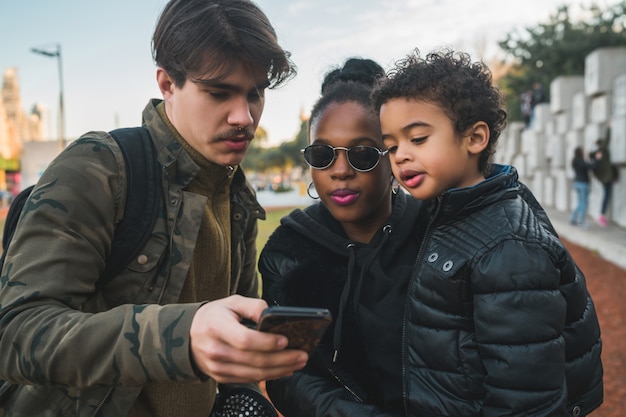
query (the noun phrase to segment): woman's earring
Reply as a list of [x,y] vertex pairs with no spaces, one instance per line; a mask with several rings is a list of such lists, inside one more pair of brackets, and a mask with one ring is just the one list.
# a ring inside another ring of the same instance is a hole
[[399,190],[400,187],[398,181],[392,175],[391,184],[391,189],[393,194],[397,194]]
[[307,193],[310,198],[314,199],[318,199],[320,198],[319,195],[314,195],[311,193],[311,189],[315,190],[315,192],[316,192],[313,181],[308,185],[307,189]]

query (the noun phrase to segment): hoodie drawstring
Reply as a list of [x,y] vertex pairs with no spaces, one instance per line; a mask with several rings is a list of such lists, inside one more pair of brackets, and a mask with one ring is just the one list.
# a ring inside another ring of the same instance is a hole
[[350,289],[352,273],[356,260],[356,255],[355,251],[356,245],[350,242],[347,247],[349,254],[347,277],[346,281],[342,290],[339,306],[339,313],[335,325],[333,337],[333,348],[334,352],[332,361],[336,363],[341,345],[341,331],[345,307]]
[[368,271],[370,266],[374,260],[378,255],[384,246],[386,242],[391,234],[392,229],[390,225],[387,225],[383,227],[384,234],[379,245],[375,249],[372,255],[368,257],[367,261],[362,268],[360,277],[355,288],[354,297],[355,301],[356,300],[360,299],[360,295],[365,273]]
[[[338,314],[335,324],[333,336],[333,349],[334,351],[332,361],[336,363],[341,346],[341,337],[344,312],[350,291],[352,277],[356,262],[356,244],[350,243],[347,247],[349,254],[347,278],[341,293]],[[361,270],[356,286],[354,299],[357,300],[360,295],[364,275],[373,261],[378,255],[384,246],[391,233],[391,226],[387,225],[383,227],[384,235],[380,242]]]

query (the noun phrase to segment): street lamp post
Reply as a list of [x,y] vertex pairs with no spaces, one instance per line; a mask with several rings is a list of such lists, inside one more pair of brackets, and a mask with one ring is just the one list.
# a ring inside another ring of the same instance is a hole
[[59,88],[59,109],[58,132],[58,142],[60,150],[65,149],[65,126],[64,103],[63,94],[64,90],[63,83],[62,61],[61,48],[61,44],[56,44],[56,50],[52,51],[44,49],[35,48],[31,48],[31,52],[49,57],[57,58],[58,64]]

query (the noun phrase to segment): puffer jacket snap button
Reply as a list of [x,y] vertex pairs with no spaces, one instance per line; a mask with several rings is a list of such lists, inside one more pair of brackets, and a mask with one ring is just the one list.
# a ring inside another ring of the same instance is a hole
[[447,272],[451,270],[453,266],[453,262],[449,260],[450,261],[446,261],[443,266],[443,271]]
[[435,262],[438,258],[439,257],[438,253],[433,253],[429,255],[427,259],[428,259],[429,262]]

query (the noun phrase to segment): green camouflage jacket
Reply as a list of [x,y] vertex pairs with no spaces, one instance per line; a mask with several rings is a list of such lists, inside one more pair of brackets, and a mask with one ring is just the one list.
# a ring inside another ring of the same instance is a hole
[[[70,145],[47,168],[31,196],[11,244],[0,279],[0,378],[18,384],[17,390],[0,402],[0,416],[125,416],[147,381],[191,381],[200,379],[190,360],[189,331],[193,316],[200,304],[176,304],[191,262],[206,198],[184,190],[199,169],[172,135],[155,110],[158,100],[152,100],[143,112],[144,124],[151,134],[161,166],[163,205],[151,236],[143,251],[124,271],[101,289],[96,289],[96,282],[104,267],[116,224],[122,218],[126,194],[126,179],[123,155],[115,141],[105,132],[89,132]],[[231,293],[257,297],[256,248],[257,220],[266,216],[240,168],[235,172],[231,187],[232,270]]]

